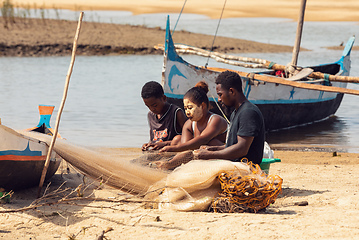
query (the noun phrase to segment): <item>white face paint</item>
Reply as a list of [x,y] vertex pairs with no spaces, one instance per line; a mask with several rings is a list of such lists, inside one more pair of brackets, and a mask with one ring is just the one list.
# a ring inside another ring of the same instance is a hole
[[185,98],[184,100],[183,98],[185,112],[187,117],[191,120],[194,121],[199,121],[203,116],[203,112],[202,105],[198,106],[194,103],[190,101],[191,100]]

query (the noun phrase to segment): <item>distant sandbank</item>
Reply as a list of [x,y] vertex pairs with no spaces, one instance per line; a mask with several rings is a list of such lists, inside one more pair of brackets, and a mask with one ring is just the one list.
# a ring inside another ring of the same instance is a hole
[[[92,10],[110,10],[129,11],[136,15],[148,13],[180,13],[185,0],[142,0],[104,0],[100,1],[94,0],[79,0],[75,1],[71,0],[17,0],[13,2],[15,6],[24,6],[32,8],[53,8],[75,10],[79,11]],[[263,0],[241,1],[227,0],[223,18],[262,17],[286,18],[296,20],[298,19],[300,5],[301,1],[275,0],[269,1]],[[359,1],[347,0],[309,0],[306,5],[305,21],[359,21]],[[211,18],[219,18],[223,7],[224,1],[212,0],[189,0],[186,3],[183,13],[188,13],[205,15]]]

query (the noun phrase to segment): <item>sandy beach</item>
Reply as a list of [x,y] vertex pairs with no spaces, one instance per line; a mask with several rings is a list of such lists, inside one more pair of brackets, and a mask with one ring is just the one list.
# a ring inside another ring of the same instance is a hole
[[[74,37],[78,23],[74,21],[43,19],[15,19],[16,23],[8,25],[8,29],[0,28],[4,34],[0,34],[0,56],[56,56],[71,55],[72,48]],[[82,22],[81,32],[78,42],[77,55],[105,55],[128,54],[163,54],[163,50],[155,50],[154,45],[163,44],[165,37],[165,30],[160,28],[150,28],[139,26],[91,22]],[[239,39],[218,36],[213,47],[217,51],[226,53],[265,52],[291,52],[293,47],[280,45],[262,43]],[[179,30],[176,34],[176,41],[182,43],[210,50],[212,45],[213,37],[205,34],[198,34]],[[4,19],[0,17],[0,26],[4,24]]]
[[[0,40],[0,56],[57,56],[70,55],[77,23],[76,21],[41,19],[39,14],[38,19],[26,18],[16,18],[12,20],[0,18],[0,26],[5,26],[1,28]],[[165,30],[160,28],[147,28],[143,26],[137,26],[92,22],[83,22],[76,55],[143,54],[163,54],[153,46],[164,43]],[[13,8],[22,7],[26,9],[35,8],[39,13],[43,8],[62,9],[67,9],[87,12],[97,10],[114,10],[129,11],[134,14],[153,13],[163,12],[168,13],[180,13],[182,6],[182,1],[152,1],[136,0],[131,2],[106,0],[101,2],[95,1],[76,1],[76,4],[69,0],[62,1],[50,0],[45,2],[37,0],[28,1],[18,0],[13,2]],[[269,2],[261,0],[244,2],[234,1],[228,1],[223,17],[227,18],[238,17],[266,17],[287,18],[296,21],[298,17],[299,2],[278,0]],[[359,2],[346,0],[338,2],[313,0],[308,2],[305,21],[359,21],[359,17],[356,13],[359,9]],[[293,47],[258,42],[222,37],[217,37],[213,49],[221,53],[291,52]],[[207,6],[203,7],[203,1],[194,0],[187,3],[184,13],[191,13],[202,14],[217,19],[223,6],[216,1],[205,1]],[[212,45],[213,36],[182,31],[176,31],[176,42],[182,43],[210,50]],[[343,49],[343,47],[334,46],[330,49]],[[355,45],[354,50],[359,49]]]
[[[278,175],[283,178],[283,192],[279,196],[274,204],[270,205],[265,212],[257,213],[237,213],[225,214],[202,212],[179,212],[167,210],[147,209],[141,198],[127,195],[116,189],[91,183],[91,179],[85,178],[85,185],[82,175],[78,174],[70,167],[72,173],[67,173],[66,169],[67,165],[63,164],[56,175],[52,179],[52,184],[49,191],[54,191],[65,181],[67,182],[59,189],[70,189],[76,193],[76,189],[82,182],[85,189],[83,200],[78,199],[66,202],[52,204],[21,212],[6,212],[29,206],[36,198],[37,188],[14,192],[10,204],[0,204],[0,220],[2,224],[0,228],[0,237],[4,239],[105,239],[100,237],[103,232],[109,229],[114,229],[104,234],[107,239],[186,239],[190,237],[195,239],[356,239],[359,233],[358,223],[359,205],[358,154],[340,153],[335,158],[331,152],[275,151],[275,157],[280,158],[282,162],[271,165],[269,173]],[[99,150],[122,158],[132,159],[142,154],[139,149],[101,149]],[[61,198],[47,200],[54,203]],[[73,197],[79,196],[75,193]]]
[[[68,0],[47,0],[46,2],[41,0],[18,0],[13,2],[20,6],[29,6],[30,8],[34,6],[48,8],[55,8],[77,10],[114,10],[129,11],[134,14],[155,13],[161,12],[170,13],[179,13],[185,1],[181,0],[172,0],[168,1],[160,0],[140,0],[126,1],[106,0],[102,1],[90,0],[79,0],[75,2]],[[263,0],[247,1],[235,1],[231,0],[226,2],[226,7],[223,16],[224,18],[245,17],[268,17],[285,18],[298,20],[300,1],[295,1],[277,0],[267,1]],[[339,1],[333,0],[308,0],[306,6],[305,21],[359,21],[359,2],[351,0],[343,0]],[[183,13],[187,13],[200,14],[208,16],[212,18],[219,18],[223,7],[224,1],[208,0],[191,0],[186,3]]]
[[[283,180],[283,191],[274,203],[261,213],[236,213],[180,212],[147,208],[144,200],[85,177],[64,161],[52,180],[47,193],[56,193],[53,198],[49,198],[44,206],[36,206],[37,187],[14,192],[9,203],[0,202],[0,239],[7,239],[184,239],[356,239],[359,234],[359,170],[358,166],[359,154],[349,153],[334,153],[330,150],[321,152],[311,151],[290,151],[276,150],[274,145],[274,156],[282,161],[271,165],[269,174],[279,175]],[[26,56],[69,55],[77,23],[69,21],[30,19],[20,21],[6,29],[2,28],[4,19],[0,18],[0,56]],[[149,29],[136,26],[95,23],[84,23],[78,49],[80,55],[113,54],[162,54],[153,49],[153,45],[164,42],[164,30],[153,28]],[[141,0],[125,1],[105,0],[101,1],[87,0],[72,1],[47,0],[45,6],[43,0],[17,0],[16,6],[31,6],[80,10],[115,10],[130,11],[134,14],[165,12],[180,12],[184,1],[174,0],[169,1]],[[224,17],[277,17],[297,20],[299,1],[274,0],[270,1],[232,1],[227,1]],[[307,3],[306,21],[359,21],[359,1],[312,0]],[[216,40],[218,52],[292,52],[292,47],[259,43],[238,39],[220,38]],[[218,18],[223,3],[212,0],[207,1],[191,0],[186,5],[185,12],[207,15],[212,18]],[[188,44],[209,49],[211,42],[206,35],[178,32],[175,37],[180,43],[183,39]],[[143,154],[139,148],[103,148],[98,150],[122,159],[131,160]],[[135,32],[141,32],[141,38]],[[79,190],[80,183],[84,190]]]

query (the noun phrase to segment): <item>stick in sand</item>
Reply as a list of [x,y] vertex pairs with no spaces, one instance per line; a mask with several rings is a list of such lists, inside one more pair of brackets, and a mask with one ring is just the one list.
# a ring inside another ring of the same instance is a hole
[[49,166],[51,153],[57,137],[59,124],[62,112],[65,102],[67,95],[70,77],[71,77],[73,66],[74,64],[76,51],[77,47],[77,43],[79,36],[83,16],[83,12],[81,12],[80,15],[78,23],[77,30],[75,35],[72,53],[71,62],[69,68],[68,73],[66,77],[65,87],[62,100],[57,116],[55,128],[53,136],[49,147],[47,156],[42,173],[39,185],[38,193],[37,197],[40,197],[41,190],[44,182],[48,167]]

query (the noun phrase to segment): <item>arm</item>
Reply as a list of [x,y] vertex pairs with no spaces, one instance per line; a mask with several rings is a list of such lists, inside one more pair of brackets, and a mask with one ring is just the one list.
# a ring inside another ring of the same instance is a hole
[[181,109],[176,112],[176,129],[177,127],[176,131],[179,132],[181,132],[186,121],[187,121],[187,117],[186,116],[182,110],[183,109]]
[[183,144],[181,143],[186,142],[192,139],[193,139],[192,124],[193,123],[189,120],[187,120],[183,126],[181,138],[181,142],[176,145],[167,146],[161,149],[160,152],[176,152],[177,146]]
[[211,151],[204,149],[197,150],[195,153],[195,158],[207,160],[208,159],[221,159],[232,160],[243,157],[247,154],[250,147],[253,141],[254,137],[245,137],[237,136],[238,142],[235,144],[221,150],[215,151]]
[[[226,123],[222,122],[220,117],[214,117],[208,124],[204,130],[202,131],[200,135],[194,138],[190,139],[186,138],[187,131],[192,128],[191,126],[192,122],[189,120],[187,121],[183,130],[182,137],[183,139],[180,144],[177,145],[164,148],[161,150],[162,152],[169,151],[176,152],[188,150],[192,150],[197,149],[202,145],[208,144],[208,142],[217,136],[222,133],[227,126]],[[192,135],[193,137],[193,132]]]
[[225,145],[219,146],[210,146],[204,145],[200,147],[200,149],[204,149],[210,151],[216,151],[223,150],[225,147]]
[[166,141],[160,142],[161,141],[157,142],[151,142],[143,144],[142,149],[142,151],[153,150],[157,150],[162,148],[166,146],[169,146],[171,143],[171,141]]
[[184,125],[182,131],[181,141],[180,144],[184,143],[194,138],[194,134],[192,130],[192,122],[191,120],[187,120]]

